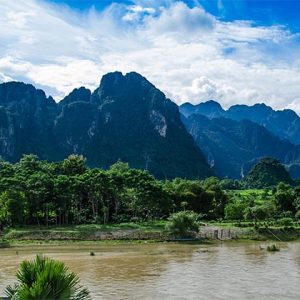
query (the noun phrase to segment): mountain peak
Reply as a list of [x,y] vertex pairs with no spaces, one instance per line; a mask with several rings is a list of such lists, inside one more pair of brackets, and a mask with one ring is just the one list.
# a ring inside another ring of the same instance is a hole
[[3,91],[4,91],[12,93],[17,93],[21,92],[22,93],[31,92],[35,92],[41,94],[43,94],[46,98],[45,92],[41,90],[36,88],[31,84],[26,83],[22,82],[14,81],[10,81],[12,82],[8,82],[2,83],[0,84],[2,92]]
[[79,87],[81,88],[75,88],[72,92],[59,102],[59,105],[67,105],[75,102],[79,102],[81,101],[85,102],[89,102],[91,97],[91,91],[88,89],[84,87]]
[[217,107],[223,109],[219,102],[218,102],[214,100],[208,100],[204,102],[198,104],[198,106],[201,105],[201,106],[205,105],[208,106]]
[[[108,73],[103,75],[99,88],[94,92],[92,96],[93,102],[98,103],[103,103],[103,101],[110,101],[112,100],[118,102],[120,101],[133,104],[142,100],[148,98],[149,93],[158,94],[162,95],[161,99],[164,98],[164,94],[160,91],[144,77],[138,73],[134,72],[130,72],[123,75],[121,72],[117,71],[116,72]],[[151,98],[152,100],[157,97]]]
[[51,96],[47,97],[44,91],[40,89],[35,88],[32,84],[27,84],[23,82],[11,81],[13,82],[8,82],[0,84],[0,104],[5,106],[13,103],[17,103],[23,102],[29,104],[29,103],[36,104],[37,102],[42,103],[46,105],[55,105],[55,101]]
[[228,110],[228,112],[239,111],[255,112],[265,113],[269,113],[273,111],[272,107],[269,106],[264,103],[257,103],[253,105],[239,104],[238,104],[231,106]]
[[141,75],[135,72],[131,72],[124,75],[120,72],[112,72],[103,76],[99,87],[93,92],[83,87],[75,89],[58,104],[51,97],[47,98],[44,92],[24,83],[9,83],[0,85],[0,96],[1,116],[0,129],[1,133],[0,150],[0,155],[11,161],[17,161],[23,153],[33,153],[44,159],[56,161],[61,160],[72,153],[81,154],[87,157],[88,165],[107,167],[119,160],[129,163],[131,167],[145,169],[162,179],[178,177],[191,178],[203,178],[213,174],[202,153],[182,123],[177,105],[170,100],[166,98],[164,94]]
[[210,119],[218,117],[222,117],[225,112],[221,105],[216,101],[214,100],[208,100],[208,101],[200,103],[196,105],[185,103],[180,106],[180,110],[182,114],[186,117],[187,117],[193,114],[199,114],[204,115]]
[[136,72],[132,71],[127,73],[124,75],[122,72],[118,71],[113,71],[115,72],[110,72],[104,75],[103,76],[101,80],[100,87],[103,83],[104,84],[107,82],[111,82],[118,83],[121,81],[128,80],[147,81],[150,85],[150,82],[144,77],[140,74]]

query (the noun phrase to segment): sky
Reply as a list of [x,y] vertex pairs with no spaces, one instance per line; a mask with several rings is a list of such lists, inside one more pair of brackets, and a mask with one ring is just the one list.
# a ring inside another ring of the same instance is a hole
[[188,0],[184,1],[166,0],[126,0],[122,1],[96,0],[0,0],[0,82],[15,80],[30,83],[44,90],[58,101],[75,88],[85,86],[93,90],[98,87],[102,76],[107,73],[118,70],[124,73],[135,71],[144,76],[178,105],[187,101],[195,104],[211,99],[217,100],[226,108],[235,104],[251,104],[263,102],[277,109],[292,108],[300,114],[300,0]]

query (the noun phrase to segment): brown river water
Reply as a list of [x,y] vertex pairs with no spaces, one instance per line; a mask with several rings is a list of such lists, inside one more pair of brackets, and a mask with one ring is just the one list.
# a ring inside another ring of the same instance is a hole
[[[51,245],[47,246],[32,245],[0,250],[0,296],[4,294],[5,285],[15,282],[15,274],[19,264],[24,259],[32,258],[35,254],[40,253],[64,261],[72,271],[76,272],[81,278],[81,284],[87,287],[90,291],[93,299],[207,299],[211,300],[226,299],[273,299],[300,299],[300,242],[278,244],[282,251],[270,253],[265,250],[267,244],[250,242],[245,243],[237,242],[228,242],[223,244],[205,245],[196,245],[159,243],[155,244],[107,245],[96,244],[86,245],[74,244],[58,246]],[[94,251],[96,256],[90,256],[90,251]]]

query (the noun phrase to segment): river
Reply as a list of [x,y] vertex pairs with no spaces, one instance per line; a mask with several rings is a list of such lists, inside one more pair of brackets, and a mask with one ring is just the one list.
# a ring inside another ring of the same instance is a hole
[[[226,299],[260,299],[300,299],[300,243],[280,243],[281,252],[267,252],[265,248],[267,244],[254,242],[228,242],[223,244],[204,245],[170,244],[166,243],[150,244],[107,245],[95,244],[88,245],[74,244],[58,246],[33,245],[4,249],[0,249],[0,296],[4,294],[5,285],[15,282],[15,274],[19,264],[24,259],[32,258],[35,254],[40,253],[63,261],[75,272],[80,276],[82,285],[86,286],[90,291],[93,299],[207,299],[211,300]],[[90,251],[94,251],[96,256],[90,256]]]

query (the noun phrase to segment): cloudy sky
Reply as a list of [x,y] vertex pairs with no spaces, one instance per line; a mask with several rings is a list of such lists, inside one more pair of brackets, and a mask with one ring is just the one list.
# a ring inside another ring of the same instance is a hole
[[300,10],[300,1],[228,0],[191,0],[187,1],[159,0],[127,0],[122,1],[90,0],[0,0],[0,81],[16,80],[32,83],[36,86],[43,89],[58,100],[76,87],[83,86],[94,89],[98,86],[102,75],[108,72],[118,70],[123,72],[136,71],[145,76],[175,102],[179,104],[187,101],[197,103],[210,99],[218,100],[225,107],[238,103],[252,104],[258,102],[264,102],[278,109],[291,108],[300,113],[300,20],[298,15]]

